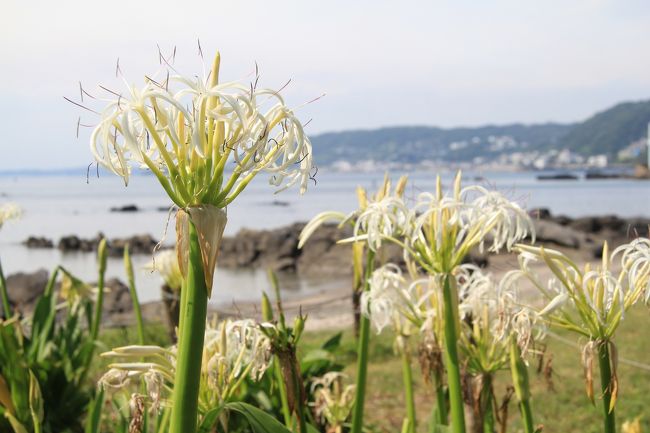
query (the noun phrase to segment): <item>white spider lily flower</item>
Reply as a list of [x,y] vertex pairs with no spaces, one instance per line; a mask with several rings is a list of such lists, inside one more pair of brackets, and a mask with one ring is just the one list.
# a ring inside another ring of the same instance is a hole
[[5,223],[10,220],[17,219],[22,215],[22,211],[20,207],[14,203],[6,203],[0,206],[0,230]]
[[369,198],[365,189],[358,187],[357,192],[359,208],[346,215],[340,212],[330,211],[317,214],[303,229],[300,234],[299,249],[303,246],[309,237],[324,223],[330,221],[339,223],[339,229],[349,224],[353,229],[353,236],[339,241],[341,243],[362,242],[367,245],[369,249],[375,252],[380,248],[384,239],[391,238],[401,234],[408,219],[408,211],[402,199],[407,180],[405,176],[400,177],[393,191],[390,180],[386,174],[382,184],[376,194]]
[[415,303],[409,291],[407,282],[398,266],[389,263],[375,270],[370,278],[369,290],[362,293],[360,302],[362,313],[368,317],[379,334],[386,327],[392,327],[396,332],[408,335],[414,318],[416,314]]
[[[259,380],[269,366],[270,360],[270,341],[260,329],[257,323],[252,320],[222,321],[216,328],[209,326],[206,332],[206,341],[204,347],[204,353],[205,365],[227,362],[227,370],[231,376],[231,380],[238,378],[244,373],[250,375],[254,380]],[[218,372],[212,371],[205,371],[208,375]]]
[[167,286],[176,292],[180,291],[183,279],[178,260],[178,253],[174,250],[163,250],[156,254],[151,263],[146,265],[145,269],[152,272],[158,272]]
[[128,85],[125,93],[109,91],[114,96],[101,111],[99,123],[92,132],[90,146],[96,162],[124,179],[126,185],[133,165],[148,168],[155,176],[172,201],[178,206],[177,225],[177,241],[181,269],[185,276],[190,220],[198,230],[206,285],[210,296],[214,270],[222,235],[227,219],[224,209],[237,198],[259,172],[270,173],[269,183],[279,192],[299,182],[301,194],[305,192],[313,168],[311,143],[305,134],[303,126],[278,92],[237,83],[219,83],[220,56],[217,52],[210,74],[204,78],[187,78],[181,76],[165,61],[168,77],[161,83],[147,76],[143,87]]
[[645,293],[645,302],[650,303],[650,239],[640,237],[627,244],[622,245],[613,252],[612,256],[612,260],[620,254],[621,256],[621,267],[627,272],[628,280],[628,285],[640,287]]
[[311,390],[315,400],[309,404],[314,407],[315,415],[323,422],[327,423],[328,431],[337,432],[342,431],[342,427],[348,418],[354,404],[354,397],[355,385],[344,385],[344,379],[348,379],[346,375],[340,372],[329,372],[321,377],[314,379],[311,386]]
[[[154,173],[172,200],[181,208],[203,204],[209,204],[221,208],[233,201],[258,172],[265,171],[271,175],[269,183],[281,191],[299,182],[301,193],[305,191],[313,169],[311,144],[302,125],[277,91],[246,86],[235,82],[219,83],[220,56],[217,52],[212,69],[206,78],[189,78],[178,75],[170,65],[165,67],[170,74],[160,83],[148,77],[141,88],[129,85],[125,93],[110,92],[117,96],[102,109],[100,121],[91,135],[91,150],[97,163],[123,178],[128,183],[132,165],[148,168]],[[235,167],[226,181],[224,169],[229,161],[235,162]]]
[[[270,364],[270,341],[261,331],[259,326],[251,320],[233,321],[228,320],[215,323],[208,323],[205,331],[200,388],[199,408],[204,412],[221,404],[233,395],[245,378],[249,377],[254,381],[260,380]],[[100,385],[116,390],[127,389],[129,385],[137,385],[139,381],[144,383],[151,403],[151,410],[157,411],[173,393],[176,364],[176,347],[164,348],[157,346],[132,346],[119,347],[100,355],[104,358],[118,361],[109,364],[109,369],[99,381]]]
[[509,249],[518,241],[530,235],[534,240],[534,229],[531,219],[519,205],[508,200],[499,193],[475,185],[461,189],[461,172],[458,172],[454,182],[453,193],[449,195],[444,194],[440,177],[437,178],[435,193],[422,193],[410,214],[409,233],[407,237],[406,250],[422,267],[433,273],[451,273],[475,246],[483,249],[485,242],[492,241],[488,251],[497,252],[504,248]]
[[459,295],[459,312],[461,319],[460,349],[467,355],[469,369],[477,373],[493,373],[507,366],[510,360],[509,353],[511,339],[515,339],[521,351],[522,357],[526,355],[533,339],[533,333],[537,329],[537,339],[544,335],[537,323],[537,314],[518,302],[515,287],[510,284],[512,280],[506,279],[497,282],[488,274],[484,274],[478,267],[464,264],[456,275]]
[[[650,266],[643,259],[643,251],[637,251],[638,246],[645,243],[638,243],[625,245],[618,249],[610,256],[607,244],[604,244],[601,265],[594,269],[589,263],[581,269],[569,258],[560,252],[526,245],[517,245],[515,249],[520,253],[520,271],[514,271],[513,275],[527,278],[541,292],[549,303],[538,313],[552,324],[574,331],[593,340],[603,341],[611,339],[624,316],[626,311],[644,296],[650,276]],[[553,274],[545,286],[531,269],[531,264],[541,260]],[[618,254],[622,254],[623,265],[621,270],[617,275],[611,268],[611,263]]]
[[401,198],[391,196],[387,196],[378,201],[373,201],[369,202],[367,207],[357,216],[352,239],[356,240],[365,239],[369,248],[376,252],[381,246],[383,240],[394,236],[402,231],[407,219],[408,212]]

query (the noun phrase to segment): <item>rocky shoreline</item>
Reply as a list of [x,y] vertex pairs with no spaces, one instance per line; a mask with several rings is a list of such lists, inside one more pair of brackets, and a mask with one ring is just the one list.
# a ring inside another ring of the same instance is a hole
[[[333,224],[325,225],[318,229],[302,249],[298,249],[298,237],[305,223],[296,223],[276,229],[262,230],[241,229],[235,236],[224,237],[218,262],[218,267],[230,269],[269,268],[279,271],[296,273],[305,276],[336,278],[343,280],[352,274],[350,245],[337,244],[339,240],[352,235],[351,229],[340,230]],[[607,216],[574,218],[553,215],[546,209],[538,209],[531,212],[534,221],[538,243],[563,250],[582,261],[594,260],[600,257],[603,241],[609,242],[612,248],[639,236],[648,236],[650,218],[622,218],[611,215]],[[48,276],[47,271],[41,270],[34,273],[10,275],[7,279],[10,302],[26,314],[33,309],[35,300],[45,287]],[[126,285],[117,279],[112,279],[105,285],[111,289],[106,296],[105,304],[106,322],[115,325],[130,323],[132,306]],[[127,242],[134,254],[150,254],[158,241],[147,234],[123,239],[111,239],[108,244],[111,255],[121,255]],[[66,236],[57,242],[57,247],[65,252],[93,252],[101,235],[92,239],[82,239],[75,236]],[[469,260],[483,267],[493,268],[497,271],[513,258],[505,254],[489,257],[474,252]],[[161,321],[162,303],[152,303],[144,308],[147,319],[151,321]],[[400,263],[402,259],[401,251],[391,245],[381,253],[385,260]],[[24,244],[30,248],[54,248],[54,241],[45,239],[30,238]],[[343,287],[335,295],[343,299],[350,288]],[[302,303],[309,303],[310,299],[302,299]]]

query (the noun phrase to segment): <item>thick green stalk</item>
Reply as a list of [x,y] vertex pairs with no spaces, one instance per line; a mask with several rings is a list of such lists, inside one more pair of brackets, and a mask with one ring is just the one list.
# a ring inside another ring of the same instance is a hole
[[610,357],[609,347],[609,343],[606,339],[598,345],[598,353],[600,373],[603,406],[604,428],[604,433],[615,433],[616,429],[614,408],[610,408],[612,396],[612,377]]
[[448,424],[448,413],[443,377],[441,369],[436,369],[433,374],[434,384],[436,395],[436,405],[434,410],[437,410],[437,420],[439,424],[446,425]]
[[294,395],[298,397],[295,403],[295,410],[298,421],[299,429],[299,433],[308,433],[307,428],[304,410],[304,405],[305,403],[300,396],[302,395],[302,391],[300,373],[297,368],[297,361],[292,363],[292,380],[294,388]]
[[525,433],[534,433],[535,431],[530,400],[530,394],[528,372],[527,366],[521,356],[521,352],[514,337],[511,337],[510,346],[510,368],[516,395],[519,401],[519,406]]
[[411,359],[406,342],[401,349],[401,354],[403,378],[407,418],[409,422],[409,426],[408,431],[411,433],[415,433],[417,427],[414,395],[413,390],[413,382],[411,364]]
[[4,318],[9,319],[11,315],[11,308],[9,302],[7,290],[5,277],[2,269],[1,262],[0,264],[0,294],[2,305]]
[[189,257],[186,283],[181,292],[181,304],[177,359],[170,425],[170,433],[195,433],[197,424],[198,396],[199,390],[202,355],[207,311],[207,292],[197,231],[190,221],[189,226]]
[[125,269],[128,281],[129,289],[130,294],[136,319],[139,344],[144,346],[145,342],[145,337],[143,320],[139,301],[136,289],[133,268],[128,245],[125,246],[124,253],[124,261]]
[[461,383],[460,367],[457,347],[459,323],[458,312],[458,296],[454,282],[456,281],[451,274],[445,274],[443,288],[444,314],[444,327],[445,363],[447,371],[449,393],[451,421],[450,426],[450,431],[454,433],[465,433],[464,407]]
[[481,393],[482,412],[481,416],[483,421],[483,433],[495,433],[494,403],[493,399],[492,384],[492,376],[486,373],[483,377],[483,381]]
[[292,429],[292,419],[291,412],[289,407],[287,394],[278,357],[277,358],[277,354],[273,359],[273,367],[276,384],[278,388],[280,395],[281,404],[283,417],[285,425],[288,429]]
[[[353,411],[351,433],[362,433],[364,411],[365,393],[367,375],[368,349],[370,333],[370,322],[368,316],[362,315],[361,319],[358,344],[358,352],[355,400]],[[367,254],[364,291],[369,289],[369,280],[373,270],[374,256],[374,252],[370,249]]]
[[533,421],[533,417],[531,405],[529,400],[522,400],[519,404],[522,420],[522,424],[524,425],[524,433],[534,433],[535,431]]

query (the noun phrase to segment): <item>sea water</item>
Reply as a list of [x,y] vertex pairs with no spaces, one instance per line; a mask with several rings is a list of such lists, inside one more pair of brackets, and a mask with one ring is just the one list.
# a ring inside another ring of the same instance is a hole
[[[7,223],[0,231],[0,258],[6,274],[43,268],[50,269],[60,263],[80,277],[91,280],[96,277],[96,260],[94,254],[76,252],[64,253],[56,249],[29,249],[20,244],[29,236],[43,236],[57,242],[63,236],[72,234],[85,238],[94,237],[100,232],[110,238],[148,233],[160,240],[166,232],[167,243],[174,242],[174,224],[167,211],[171,204],[153,176],[133,176],[127,188],[117,176],[87,177],[81,169],[78,175],[43,176],[39,175],[22,175],[0,176],[0,203],[15,202],[24,210],[20,220]],[[527,208],[546,207],[553,213],[576,217],[580,216],[614,214],[625,217],[650,217],[650,182],[627,179],[587,180],[566,181],[537,180],[535,173],[468,172],[463,175],[465,184],[473,183],[501,191]],[[374,190],[381,184],[384,173],[338,173],[323,170],[309,186],[307,193],[301,196],[295,188],[275,195],[263,175],[253,181],[227,210],[228,220],[226,235],[234,235],[242,228],[266,229],[278,227],[298,221],[306,221],[318,213],[326,210],[353,211],[356,206],[355,187],[359,185]],[[265,269],[228,270],[218,268],[212,302],[223,305],[234,302],[258,300],[262,290],[269,290]],[[288,297],[326,291],[348,283],[340,280],[328,281],[284,274],[280,281]],[[160,299],[160,277],[142,269],[152,260],[150,255],[135,255],[134,260],[138,290],[142,302]],[[406,199],[413,202],[419,192],[432,190],[435,184],[435,172],[409,172],[409,186],[406,191]],[[108,277],[125,278],[121,258],[109,259]],[[110,212],[111,207],[120,207],[133,203],[141,210],[137,212]],[[445,185],[450,185],[454,173],[443,173]],[[394,180],[402,173],[394,172]]]

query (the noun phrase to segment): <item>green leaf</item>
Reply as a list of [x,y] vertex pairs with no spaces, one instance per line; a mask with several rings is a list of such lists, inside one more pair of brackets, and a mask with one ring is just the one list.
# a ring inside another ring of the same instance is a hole
[[286,427],[273,417],[267,413],[251,405],[241,402],[235,402],[226,404],[225,408],[231,412],[235,412],[245,417],[254,433],[292,433]]
[[216,408],[212,409],[205,414],[198,428],[197,433],[211,433],[217,421],[223,407],[221,406]]
[[5,416],[11,425],[15,433],[28,433],[28,431],[11,413],[7,412],[5,412],[4,416]]
[[328,339],[321,347],[324,351],[325,350],[329,352],[332,352],[336,350],[340,347],[340,343],[342,338],[343,333],[339,332],[333,336]]
[[85,429],[85,433],[100,433],[101,412],[105,401],[104,390],[103,388],[100,388],[95,398],[89,405],[89,409]]

